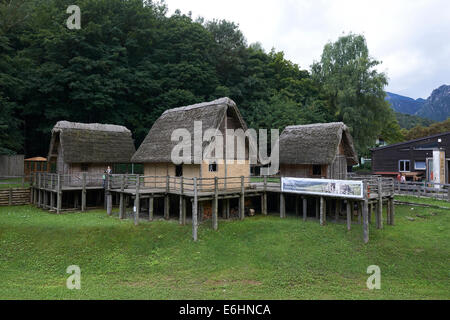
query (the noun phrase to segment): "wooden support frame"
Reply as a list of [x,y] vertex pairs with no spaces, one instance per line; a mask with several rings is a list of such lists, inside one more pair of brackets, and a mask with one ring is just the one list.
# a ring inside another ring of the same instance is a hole
[[83,172],[82,177],[82,183],[81,204],[81,211],[86,211],[86,174],[87,173]]
[[353,208],[353,202],[348,200],[347,201],[346,206],[346,210],[347,226],[347,230],[350,231],[351,229],[352,216]]
[[326,202],[324,198],[325,197],[320,197],[320,225],[324,226],[326,223]]
[[286,218],[285,201],[285,194],[281,192],[280,195],[280,218]]
[[194,241],[198,241],[198,227],[197,214],[198,202],[197,179],[198,178],[194,177],[193,182],[194,192],[194,196],[192,204],[192,236]]
[[151,221],[153,221],[154,211],[154,199],[153,195],[150,195],[149,199],[148,200],[148,206],[149,216],[148,220]]
[[218,230],[218,179],[216,176],[214,179],[214,198],[212,202],[212,226],[214,230]]

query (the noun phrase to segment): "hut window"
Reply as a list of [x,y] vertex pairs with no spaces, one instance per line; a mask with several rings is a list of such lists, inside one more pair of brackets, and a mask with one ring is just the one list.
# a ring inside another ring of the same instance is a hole
[[81,171],[83,172],[87,172],[88,170],[88,164],[81,164]]
[[209,172],[217,172],[217,163],[211,163],[213,164],[209,164]]
[[321,165],[313,165],[312,169],[312,173],[314,176],[318,176],[322,175]]
[[38,161],[36,165],[37,167],[37,171],[41,171],[41,163],[39,162]]
[[399,171],[402,172],[409,172],[410,170],[410,160],[399,160]]
[[175,168],[175,176],[177,177],[181,177],[183,174],[182,165],[177,165]]

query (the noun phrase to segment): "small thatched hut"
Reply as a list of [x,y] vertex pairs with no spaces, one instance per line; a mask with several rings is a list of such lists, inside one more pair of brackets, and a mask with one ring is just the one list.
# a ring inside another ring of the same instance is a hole
[[280,174],[283,176],[313,178],[345,179],[347,175],[347,166],[351,166],[358,163],[358,159],[348,127],[343,122],[336,122],[332,123],[324,123],[305,125],[287,126],[280,136]]
[[52,134],[48,158],[50,163],[56,172],[62,174],[72,174],[81,172],[94,173],[103,173],[107,167],[116,164],[125,163],[129,163],[135,151],[135,147],[130,130],[123,126],[96,123],[90,124],[79,123],[64,121],[59,121],[52,130]]
[[[209,102],[207,102],[166,110],[153,125],[147,136],[132,158],[134,163],[144,163],[144,174],[148,176],[181,176],[190,178],[237,177],[250,175],[250,167],[248,159],[248,139],[245,139],[245,159],[239,162],[227,163],[211,163],[203,158],[201,164],[194,161],[194,145],[199,142],[194,140],[195,135],[200,133],[194,131],[194,122],[198,121],[202,122],[201,130],[203,134],[209,129],[213,129],[222,135],[225,149],[228,137],[226,133],[226,129],[241,129],[246,132],[247,127],[235,103],[230,98],[222,98]],[[191,160],[178,165],[174,164],[171,157],[172,151],[179,142],[171,141],[171,136],[175,129],[186,129],[191,135]],[[208,146],[208,142],[200,144],[202,153]],[[224,149],[223,156],[227,154]]]

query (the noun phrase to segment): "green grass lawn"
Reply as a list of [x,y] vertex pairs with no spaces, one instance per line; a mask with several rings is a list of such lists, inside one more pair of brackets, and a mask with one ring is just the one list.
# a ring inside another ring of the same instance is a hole
[[22,186],[22,178],[8,178],[6,179],[0,179],[0,189],[18,188],[25,187],[29,187],[30,185],[26,180]]
[[[179,226],[176,221],[143,222],[135,228],[131,220],[120,220],[115,216],[109,217],[102,211],[56,215],[30,206],[0,207],[0,299],[341,299],[450,299],[450,239],[448,210],[402,206],[396,206],[396,224],[377,231],[373,223],[370,228],[370,242],[363,245],[361,225],[354,225],[351,232],[347,232],[344,224],[330,223],[323,227],[313,220],[305,222],[295,217],[281,219],[275,215],[267,217],[257,216],[240,221],[220,221],[218,232],[213,231],[208,222],[199,227],[199,242],[191,242],[191,225]],[[81,290],[67,290],[66,285],[66,268],[70,265],[79,265],[81,269]],[[368,265],[378,265],[381,269],[381,290],[368,290],[366,286]],[[413,216],[414,222],[406,219]]]

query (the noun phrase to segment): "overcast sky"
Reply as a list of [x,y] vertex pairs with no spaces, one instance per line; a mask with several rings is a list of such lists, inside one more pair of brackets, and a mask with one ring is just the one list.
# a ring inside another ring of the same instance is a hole
[[371,56],[383,62],[379,70],[386,72],[389,78],[388,91],[416,98],[427,98],[432,90],[443,84],[450,84],[450,0],[378,0],[374,1],[354,0],[201,0],[165,0],[171,14],[177,9],[186,14],[191,11],[194,19],[201,16],[208,20],[217,19],[225,19],[238,23],[249,44],[255,42],[260,42],[267,52],[273,47],[279,51],[283,51],[288,59],[309,70],[313,60],[319,60],[324,45],[329,41],[335,41],[344,31],[365,34]]

